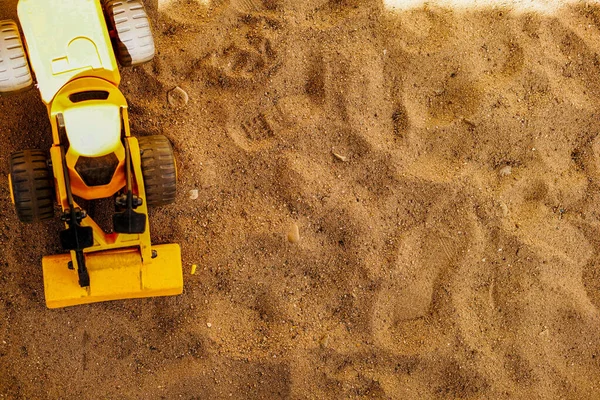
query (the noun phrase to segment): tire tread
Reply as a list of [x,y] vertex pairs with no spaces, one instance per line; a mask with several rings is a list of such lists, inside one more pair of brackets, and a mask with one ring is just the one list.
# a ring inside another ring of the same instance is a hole
[[30,223],[42,221],[53,218],[54,214],[54,191],[52,175],[47,165],[47,157],[45,152],[40,150],[26,150],[11,154],[10,160],[10,169],[13,193],[15,202],[15,207],[19,220],[26,223]]
[[168,139],[162,135],[142,137],[138,139],[141,156],[141,163],[142,171],[146,193],[146,199],[148,206],[160,206],[170,204],[174,202],[176,197],[176,165],[172,147]]

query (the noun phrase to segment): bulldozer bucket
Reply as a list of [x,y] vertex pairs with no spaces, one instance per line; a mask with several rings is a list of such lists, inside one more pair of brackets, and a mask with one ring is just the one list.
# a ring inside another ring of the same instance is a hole
[[143,263],[138,249],[120,249],[89,253],[85,254],[86,263],[90,278],[90,286],[83,288],[79,285],[77,271],[67,267],[72,258],[70,254],[65,254],[43,257],[43,272],[46,303],[48,308],[57,308],[106,301],[124,299],[176,295],[181,294],[183,289],[183,279],[180,249],[178,244],[152,245],[153,254],[157,255],[148,263]]

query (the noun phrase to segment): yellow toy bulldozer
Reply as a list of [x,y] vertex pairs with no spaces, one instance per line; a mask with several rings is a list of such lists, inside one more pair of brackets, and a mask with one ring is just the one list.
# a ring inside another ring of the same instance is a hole
[[[42,257],[46,305],[51,308],[118,299],[181,294],[183,285],[180,249],[177,244],[151,245],[147,207],[173,203],[176,192],[176,165],[170,141],[162,135],[135,138],[130,135],[127,102],[118,88],[120,80],[117,61],[123,66],[137,65],[152,59],[155,51],[148,18],[140,0],[19,0],[18,17],[24,34],[22,43],[16,23],[9,21],[0,21],[0,94],[24,90],[33,84],[30,64],[43,101],[46,105],[52,128],[53,144],[48,154],[41,150],[26,150],[11,154],[9,181],[11,196],[21,222],[37,222],[54,217],[54,200],[58,202],[65,228],[59,235],[66,254]],[[111,229],[104,230],[78,205],[114,197],[115,209]]]

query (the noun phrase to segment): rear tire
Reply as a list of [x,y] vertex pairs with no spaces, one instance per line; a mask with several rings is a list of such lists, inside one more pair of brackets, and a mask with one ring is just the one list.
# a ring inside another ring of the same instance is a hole
[[21,222],[30,223],[42,221],[50,219],[54,216],[54,195],[55,195],[52,175],[48,166],[46,153],[40,150],[26,150],[18,152],[12,154],[10,158],[10,172],[12,189],[17,216]]
[[33,83],[32,77],[27,57],[20,36],[16,23],[10,20],[0,21],[0,94],[22,91],[30,88]]
[[116,32],[116,46],[115,51],[117,58],[122,66],[135,66],[149,61],[153,59],[155,52],[155,46],[152,34],[149,20],[143,5],[140,0],[103,0],[103,5],[109,30]]
[[156,135],[138,138],[141,157],[141,165],[146,195],[146,201],[148,206],[159,206],[171,204],[175,201],[176,195],[176,167],[174,155],[172,147],[168,139],[162,135]]

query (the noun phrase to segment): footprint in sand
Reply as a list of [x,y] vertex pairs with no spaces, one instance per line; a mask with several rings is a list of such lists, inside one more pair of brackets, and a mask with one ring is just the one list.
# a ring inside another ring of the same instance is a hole
[[401,48],[405,51],[412,54],[436,53],[449,45],[454,34],[455,29],[452,15],[450,10],[426,6],[424,8],[408,11],[400,14],[392,13],[386,13],[387,21],[393,28],[395,37],[401,38]]
[[444,324],[454,318],[453,314],[458,313],[466,300],[462,295],[471,282],[470,272],[464,270],[473,257],[477,257],[476,244],[479,235],[476,220],[467,207],[460,207],[465,201],[446,195],[446,199],[439,198],[436,205],[428,211],[426,221],[405,233],[399,238],[396,259],[391,268],[391,279],[387,279],[377,296],[373,320],[374,337],[378,344],[392,352],[405,351],[403,346],[398,347],[398,343],[409,343],[405,346],[415,346],[414,341],[403,338],[404,332],[407,327],[418,325],[420,320],[436,317]]
[[493,40],[485,42],[480,48],[479,51],[480,58],[484,60],[485,68],[485,72],[491,74],[497,78],[504,77],[511,77],[519,72],[523,69],[524,61],[524,52],[522,47],[516,42],[508,40]]
[[591,39],[586,31],[582,32],[579,27],[566,21],[550,20],[542,25],[540,32],[540,38],[541,46],[546,50],[545,55],[548,60],[546,71],[554,85],[561,90],[572,103],[584,105],[590,109],[596,109],[600,94],[600,84],[597,78],[600,74],[598,52],[600,48],[597,43],[596,35]]
[[[277,39],[281,23],[277,15],[270,12],[264,12],[258,11],[249,13],[244,11],[238,11],[234,8],[232,12],[235,16],[232,23],[228,22],[228,26],[224,27],[229,33],[224,43],[218,46],[222,50],[212,53],[204,60],[203,64],[216,83],[223,83],[231,85],[237,89],[243,88],[261,83],[268,77],[273,74],[280,64],[280,60],[273,44]],[[241,9],[255,8],[257,1],[248,1],[236,5]]]
[[275,144],[276,136],[276,132],[280,131],[286,127],[288,122],[286,117],[278,104],[272,106],[256,113],[245,117],[240,118],[234,117],[234,120],[230,122],[230,127],[227,132],[236,145],[246,151],[255,151],[264,150],[271,147]]
[[491,84],[496,84],[496,80],[503,80],[502,84],[507,83],[505,78],[512,78],[524,69],[525,55],[521,41],[526,41],[521,32],[510,23],[505,13],[492,11],[482,11],[472,22],[475,26],[474,31],[465,34],[475,41],[473,52],[469,51],[470,55],[471,68],[475,70],[477,75],[483,75],[490,78]]
[[[241,125],[242,129],[245,133],[249,140],[255,141],[267,139],[273,136],[274,132],[272,126],[273,122],[270,123],[267,118],[266,114],[261,112],[257,115],[245,121]],[[277,121],[281,114],[276,112],[274,120]]]
[[443,82],[433,89],[428,98],[428,110],[434,124],[447,124],[457,120],[467,118],[474,114],[479,108],[483,94],[479,88],[472,82],[470,78],[459,73],[451,72]]

